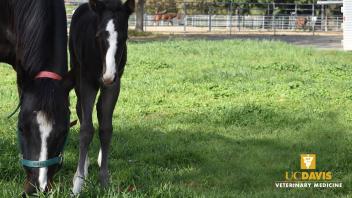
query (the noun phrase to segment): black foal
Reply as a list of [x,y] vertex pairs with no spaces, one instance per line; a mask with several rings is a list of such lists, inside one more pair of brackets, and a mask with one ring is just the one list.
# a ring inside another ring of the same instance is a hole
[[119,0],[90,0],[88,4],[81,5],[75,12],[73,16],[70,31],[69,45],[72,71],[75,77],[75,90],[77,97],[77,103],[76,107],[78,116],[81,124],[80,135],[80,147],[78,167],[73,180],[73,193],[77,194],[81,191],[84,180],[88,173],[88,167],[89,163],[88,152],[89,145],[93,137],[94,129],[92,122],[92,112],[98,90],[100,89],[97,106],[97,115],[99,123],[99,134],[101,146],[99,154],[98,161],[100,168],[100,179],[101,185],[105,187],[109,183],[108,162],[108,152],[112,134],[112,116],[119,94],[121,77],[123,73],[127,58],[127,47],[126,42],[128,35],[128,20],[134,9],[135,4],[134,0],[121,1]]

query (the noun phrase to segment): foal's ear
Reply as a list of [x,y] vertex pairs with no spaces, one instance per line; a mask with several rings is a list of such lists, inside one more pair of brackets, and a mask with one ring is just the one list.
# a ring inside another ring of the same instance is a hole
[[100,0],[89,0],[89,4],[91,9],[98,14],[99,14],[104,10],[105,6],[105,4]]
[[126,6],[127,8],[130,12],[131,13],[133,13],[135,10],[135,0],[127,0],[124,4],[125,8]]

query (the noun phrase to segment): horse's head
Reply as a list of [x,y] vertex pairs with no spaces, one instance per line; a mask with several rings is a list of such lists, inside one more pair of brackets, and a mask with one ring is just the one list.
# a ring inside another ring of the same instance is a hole
[[21,153],[23,158],[21,161],[27,175],[24,189],[26,193],[30,194],[36,192],[37,190],[46,191],[51,187],[53,176],[62,167],[62,154],[64,145],[68,134],[69,126],[69,103],[68,99],[69,89],[65,84],[63,80],[55,80],[48,78],[39,78],[27,83],[22,89],[21,109],[19,114],[18,127],[18,136]]
[[101,57],[103,57],[103,61],[102,82],[106,85],[112,84],[116,78],[117,73],[116,68],[123,58],[125,50],[126,42],[128,35],[128,21],[129,17],[134,10],[135,4],[135,0],[125,0],[124,3],[122,1],[106,0],[103,1],[99,0],[90,0],[89,3],[92,10],[97,14],[98,18],[98,24],[96,36],[96,42],[100,49]]

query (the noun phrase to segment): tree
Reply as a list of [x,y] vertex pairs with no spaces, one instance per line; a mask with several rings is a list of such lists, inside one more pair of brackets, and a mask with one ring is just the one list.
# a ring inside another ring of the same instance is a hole
[[136,23],[135,30],[139,32],[143,32],[144,30],[144,8],[145,0],[136,0]]

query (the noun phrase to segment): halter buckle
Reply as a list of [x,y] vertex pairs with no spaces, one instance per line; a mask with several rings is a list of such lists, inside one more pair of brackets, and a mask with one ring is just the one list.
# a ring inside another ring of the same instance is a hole
[[63,153],[61,151],[58,156],[60,159],[59,164],[62,165],[63,161]]

